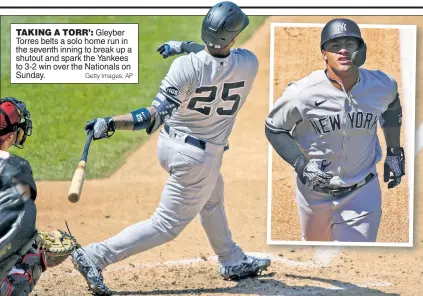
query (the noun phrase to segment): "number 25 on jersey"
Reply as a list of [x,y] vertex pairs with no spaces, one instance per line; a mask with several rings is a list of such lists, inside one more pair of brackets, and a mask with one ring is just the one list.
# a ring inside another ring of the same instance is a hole
[[[225,83],[224,82],[221,98],[224,102],[233,101],[232,109],[224,109],[223,107],[219,107],[216,109],[216,113],[222,116],[235,114],[238,109],[241,96],[238,94],[229,94],[230,90],[236,89],[243,88],[246,81],[239,81],[241,82]],[[200,94],[204,92],[209,92],[209,95],[206,97],[193,97],[188,104],[187,108],[191,110],[197,111],[205,115],[209,115],[211,111],[211,107],[207,106],[201,107],[196,107],[197,102],[211,103],[216,99],[217,95],[217,86],[204,86],[199,88],[195,92],[196,94]]]

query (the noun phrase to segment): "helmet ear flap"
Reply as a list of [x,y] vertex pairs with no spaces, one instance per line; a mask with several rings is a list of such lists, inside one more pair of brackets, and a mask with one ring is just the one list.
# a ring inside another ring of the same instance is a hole
[[352,62],[358,67],[362,66],[365,63],[366,57],[367,48],[365,43],[363,43],[363,44],[359,50],[355,51],[352,55]]

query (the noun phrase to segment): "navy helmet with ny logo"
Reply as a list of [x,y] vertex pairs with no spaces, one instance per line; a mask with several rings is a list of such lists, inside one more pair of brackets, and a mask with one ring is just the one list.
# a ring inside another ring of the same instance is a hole
[[366,45],[363,38],[362,38],[359,26],[353,21],[349,19],[340,18],[329,21],[322,30],[321,35],[321,39],[320,46],[322,51],[324,48],[324,44],[330,40],[342,37],[353,37],[359,40],[360,44],[359,49],[352,54],[352,60],[354,64],[359,67],[365,63],[366,57]]

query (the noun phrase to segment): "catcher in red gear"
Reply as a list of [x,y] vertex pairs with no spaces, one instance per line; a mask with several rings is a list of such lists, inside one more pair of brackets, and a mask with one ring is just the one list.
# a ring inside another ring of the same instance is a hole
[[77,241],[68,233],[63,231],[43,232],[35,230],[36,212],[35,201],[37,194],[37,190],[30,165],[25,159],[6,152],[13,145],[22,149],[26,138],[32,134],[32,123],[29,112],[23,102],[13,98],[0,99],[0,230],[0,296],[29,295],[43,272],[48,267],[56,266],[64,261],[78,245]]

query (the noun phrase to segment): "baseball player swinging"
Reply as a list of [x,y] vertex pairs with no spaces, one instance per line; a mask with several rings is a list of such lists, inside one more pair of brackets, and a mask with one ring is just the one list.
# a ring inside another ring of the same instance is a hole
[[361,68],[366,58],[366,45],[361,36],[360,29],[354,21],[347,19],[334,19],[326,24],[321,33],[321,51],[326,64],[326,70],[314,71],[308,76],[289,85],[275,104],[266,121],[265,133],[269,141],[278,154],[296,169],[297,175],[296,196],[303,240],[314,241],[375,242],[381,218],[381,192],[375,165],[381,160],[382,154],[377,134],[377,122],[379,121],[384,133],[387,145],[387,154],[384,165],[384,181],[388,182],[388,188],[393,188],[399,184],[404,173],[405,162],[404,151],[400,144],[400,134],[402,111],[396,81],[390,76],[380,71],[373,71]]
[[0,100],[0,296],[24,296],[29,295],[47,267],[52,267],[62,263],[76,246],[71,238],[67,233],[59,231],[47,232],[38,231],[35,229],[36,213],[35,200],[37,196],[37,188],[33,178],[31,166],[24,158],[6,152],[12,145],[23,149],[27,136],[32,135],[32,123],[29,112],[23,102],[9,97]]
[[227,141],[235,121],[235,117],[245,101],[250,91],[258,69],[258,61],[253,53],[245,49],[231,49],[238,35],[249,23],[248,18],[237,5],[231,2],[221,2],[212,7],[204,18],[201,35],[206,46],[188,42],[168,42],[159,47],[158,52],[165,57],[185,52],[190,54],[175,59],[161,83],[159,90],[150,107],[139,109],[124,115],[94,119],[88,122],[85,127],[86,131],[93,130],[95,139],[107,138],[119,129],[140,130],[145,129],[149,135],[165,124],[159,135],[158,144],[159,163],[170,174],[161,195],[160,204],[151,218],[128,227],[116,235],[102,242],[90,244],[86,247],[75,250],[72,254],[74,265],[85,278],[90,288],[97,294],[107,295],[112,293],[103,282],[102,271],[106,266],[170,241],[177,237],[188,224],[199,214],[204,229],[221,265],[219,274],[226,279],[236,279],[257,274],[270,265],[270,260],[248,256],[233,240],[227,223],[223,197],[224,193],[223,180],[220,170],[224,152],[228,147]]

